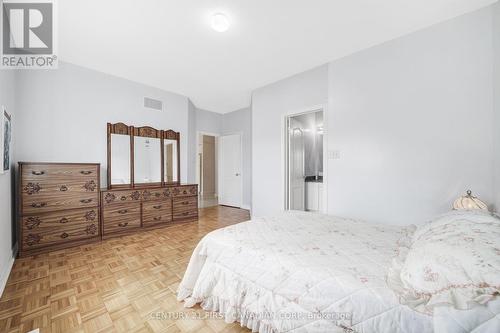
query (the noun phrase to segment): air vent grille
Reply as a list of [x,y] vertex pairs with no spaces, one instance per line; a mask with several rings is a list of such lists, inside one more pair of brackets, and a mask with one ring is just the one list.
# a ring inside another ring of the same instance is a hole
[[163,109],[163,103],[162,101],[146,97],[144,99],[144,107],[151,109],[162,111]]

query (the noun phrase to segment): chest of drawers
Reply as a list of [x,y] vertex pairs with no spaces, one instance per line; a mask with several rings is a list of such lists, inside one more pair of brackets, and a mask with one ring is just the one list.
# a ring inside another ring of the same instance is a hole
[[198,189],[197,185],[189,184],[184,185],[175,185],[164,187],[137,189],[129,189],[111,190],[103,191],[101,195],[102,204],[103,228],[103,238],[108,238],[136,232],[142,229],[154,228],[167,226],[175,223],[195,221],[198,219]]
[[19,204],[20,212],[19,216],[20,232],[20,256],[25,256],[50,251],[99,240],[101,236],[100,217],[100,202],[99,198],[100,188],[100,164],[40,163],[30,163],[20,162],[19,167],[19,191],[20,197]]

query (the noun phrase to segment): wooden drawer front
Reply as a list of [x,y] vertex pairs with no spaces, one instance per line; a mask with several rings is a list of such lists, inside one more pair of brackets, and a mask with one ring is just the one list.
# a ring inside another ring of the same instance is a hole
[[142,207],[143,211],[142,210],[143,216],[143,224],[148,225],[162,223],[166,223],[172,221],[172,205],[170,200],[162,200],[164,201],[148,202],[144,202]]
[[168,198],[172,197],[171,196],[171,189],[169,188],[159,188],[155,189],[146,189],[142,191],[142,199],[146,201],[155,200],[160,200]]
[[108,207],[103,208],[103,219],[104,233],[113,232],[118,232],[140,227],[141,225],[141,220],[140,203],[128,203],[130,204],[115,205]]
[[69,180],[89,181],[92,180],[97,181],[98,177],[99,165],[88,165],[80,164],[76,165],[64,164],[23,164],[22,169],[21,176],[23,180],[23,187],[25,181],[26,183],[33,182],[48,182],[46,181],[62,183]]
[[99,205],[99,196],[97,192],[91,193],[72,193],[64,195],[54,194],[46,194],[34,196],[27,196],[22,198],[22,204],[23,214],[28,214],[58,210],[79,208],[86,207],[95,207]]
[[188,197],[184,198],[173,198],[173,220],[179,220],[197,218],[198,216],[197,201],[197,197]]
[[193,210],[173,212],[173,220],[175,221],[187,219],[193,219],[198,218],[198,210],[196,209]]
[[182,212],[192,210],[196,210],[198,201],[197,197],[187,197],[183,198],[173,198],[173,209],[174,213],[177,212]]
[[[29,216],[22,216],[22,227],[25,232],[36,232],[40,229],[56,229],[61,230],[67,228],[73,228],[99,222],[99,208],[92,208],[90,209],[84,209],[70,210],[58,212],[45,213]],[[98,229],[95,235],[99,234]]]
[[21,190],[23,197],[37,196],[47,194],[56,194],[59,196],[63,196],[74,193],[98,193],[99,191],[97,179],[74,179],[60,180],[46,179],[39,181],[27,181],[23,179]]
[[127,190],[123,191],[113,191],[103,192],[102,195],[103,201],[103,205],[110,205],[127,203],[140,202],[142,197],[141,191],[137,190]]
[[177,186],[172,188],[172,196],[175,197],[194,196],[198,195],[197,194],[197,186],[195,185],[191,185],[187,186]]
[[70,227],[56,228],[40,228],[37,230],[26,230],[23,232],[22,247],[23,250],[27,250],[39,248],[46,246],[68,243],[73,241],[95,237],[99,235],[99,231],[98,222],[86,223],[82,225],[74,225]]
[[172,212],[172,205],[171,200],[163,200],[159,201],[156,201],[144,202],[142,207],[143,211],[143,214],[152,214],[154,215],[159,213],[163,214],[167,213]]

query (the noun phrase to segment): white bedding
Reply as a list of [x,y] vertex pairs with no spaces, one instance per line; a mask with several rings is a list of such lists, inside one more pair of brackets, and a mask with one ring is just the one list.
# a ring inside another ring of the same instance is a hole
[[[205,310],[222,312],[227,322],[237,321],[255,332],[378,332],[432,332],[434,325],[432,316],[420,313],[400,304],[397,296],[388,286],[386,280],[389,267],[398,250],[398,242],[405,242],[414,231],[414,227],[402,227],[364,223],[359,221],[303,212],[289,212],[277,217],[256,219],[214,231],[205,236],[195,249],[178,291],[178,300],[184,300],[187,308],[199,302]],[[445,322],[436,327],[447,327],[448,313],[441,312]],[[456,332],[464,332],[463,325],[458,325]]]

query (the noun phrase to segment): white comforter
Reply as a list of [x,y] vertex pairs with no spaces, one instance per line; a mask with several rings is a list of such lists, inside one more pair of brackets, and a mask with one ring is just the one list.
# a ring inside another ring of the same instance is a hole
[[184,300],[187,308],[199,302],[205,310],[222,312],[227,322],[238,321],[255,332],[265,333],[274,332],[411,332],[420,333],[433,331],[433,317],[415,311],[399,303],[397,296],[386,284],[388,268],[398,251],[398,243],[407,242],[415,227],[402,227],[364,223],[359,221],[303,212],[289,212],[277,217],[256,219],[214,231],[205,236],[195,249],[178,291],[178,300]]

